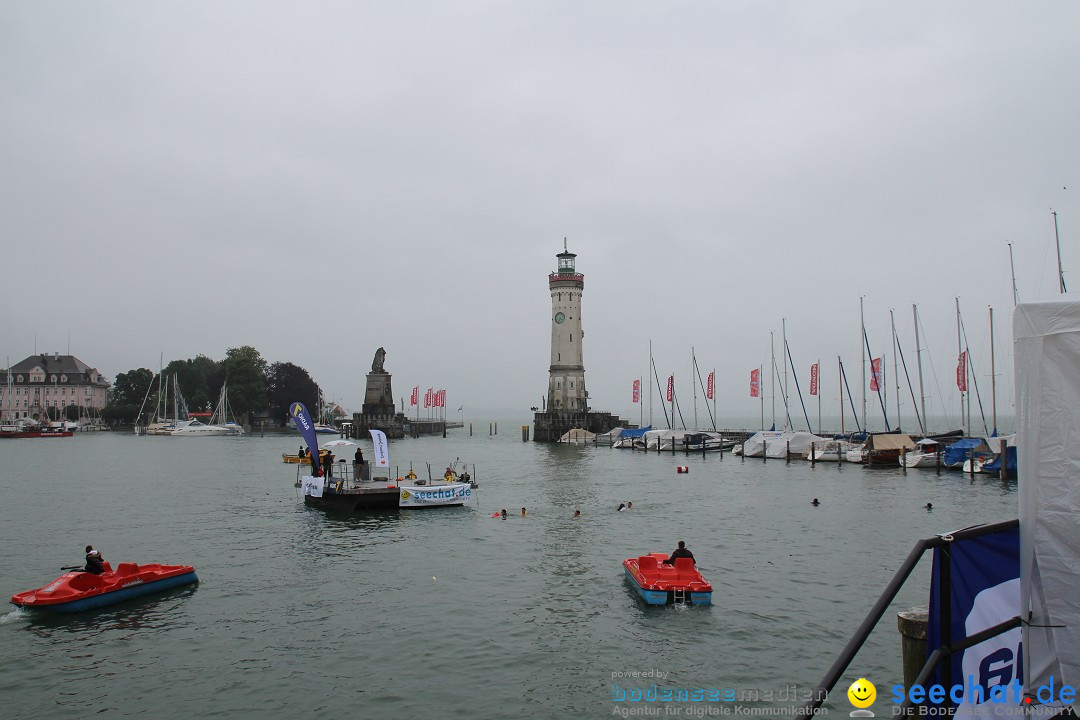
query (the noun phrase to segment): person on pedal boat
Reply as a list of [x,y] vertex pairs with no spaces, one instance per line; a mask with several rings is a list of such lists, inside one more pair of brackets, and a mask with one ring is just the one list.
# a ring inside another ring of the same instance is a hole
[[94,549],[92,545],[87,545],[85,549],[86,554],[85,557],[86,564],[84,570],[85,572],[93,574],[101,574],[105,572],[104,561],[100,551]]
[[691,559],[696,566],[696,561],[691,551],[685,547],[685,541],[679,540],[677,548],[668,559],[661,561],[665,564],[674,565],[677,558],[686,557]]

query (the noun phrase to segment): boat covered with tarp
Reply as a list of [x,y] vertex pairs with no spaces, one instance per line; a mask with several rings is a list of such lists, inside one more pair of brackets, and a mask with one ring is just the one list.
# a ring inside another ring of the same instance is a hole
[[573,428],[561,436],[558,442],[563,443],[574,443],[579,444],[592,443],[596,437],[596,434],[581,428]]
[[645,448],[644,438],[645,434],[653,429],[651,425],[645,427],[632,429],[622,428],[618,437],[611,443],[611,447],[626,449]]
[[992,455],[993,451],[983,438],[969,437],[960,440],[946,447],[943,456],[943,465],[948,468],[961,468],[968,459],[985,459]]
[[890,432],[884,433],[871,434],[863,447],[864,455],[864,462],[869,465],[884,465],[894,467],[898,466],[902,454],[916,450],[917,446],[914,440],[907,434]]
[[786,458],[790,452],[791,456],[805,458],[809,456],[812,448],[825,446],[827,439],[805,431],[760,431],[746,440],[742,446],[742,454],[746,457]]

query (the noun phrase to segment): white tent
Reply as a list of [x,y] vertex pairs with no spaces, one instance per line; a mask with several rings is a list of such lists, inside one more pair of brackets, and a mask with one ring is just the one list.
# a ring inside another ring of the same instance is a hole
[[1075,584],[1080,572],[1080,422],[1080,300],[1060,300],[1017,305],[1013,320],[1018,418],[1018,475],[1020,514],[1021,617],[1026,620],[1023,633],[1025,687],[1029,690],[1054,683],[1055,688],[1080,685],[1080,595]]

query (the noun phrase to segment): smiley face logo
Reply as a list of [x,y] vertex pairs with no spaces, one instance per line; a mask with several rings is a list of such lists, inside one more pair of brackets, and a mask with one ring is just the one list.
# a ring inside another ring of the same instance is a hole
[[872,683],[864,678],[859,678],[848,689],[848,698],[852,705],[857,708],[864,709],[873,704],[876,698],[876,688]]

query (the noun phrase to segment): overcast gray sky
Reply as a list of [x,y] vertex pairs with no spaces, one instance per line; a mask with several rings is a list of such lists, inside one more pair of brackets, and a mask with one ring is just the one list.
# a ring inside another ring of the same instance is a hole
[[407,398],[411,386],[446,388],[452,416],[526,415],[546,391],[551,319],[547,280],[565,236],[584,276],[585,365],[593,406],[638,418],[630,396],[632,379],[648,374],[649,339],[661,379],[674,372],[684,414],[691,413],[691,347],[704,374],[715,367],[721,417],[757,418],[759,402],[748,397],[749,369],[770,363],[770,330],[779,350],[782,319],[805,394],[811,362],[821,359],[824,412],[837,414],[836,358],[843,355],[853,392],[859,384],[859,296],[865,296],[867,332],[891,376],[890,307],[912,372],[915,355],[911,305],[918,303],[925,327],[924,368],[938,426],[957,424],[955,299],[958,295],[984,400],[989,403],[988,307],[994,306],[1000,413],[1012,413],[1010,241],[1021,301],[1051,297],[1058,292],[1051,207],[1058,211],[1066,272],[1080,268],[1080,92],[1080,5],[1075,2],[632,2],[280,2],[232,0],[169,2],[6,0],[0,7],[0,222],[4,248],[1,350],[13,363],[34,352],[70,351],[108,375],[202,353],[219,360],[230,346],[253,345],[269,360],[303,365],[330,396],[358,411],[373,353],[383,345],[396,396]]

